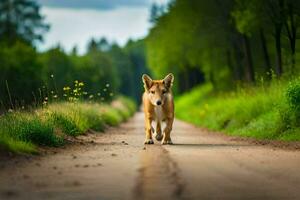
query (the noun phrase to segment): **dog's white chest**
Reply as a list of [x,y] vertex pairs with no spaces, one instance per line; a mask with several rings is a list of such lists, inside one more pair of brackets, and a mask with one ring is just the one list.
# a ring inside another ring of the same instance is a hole
[[156,118],[156,121],[162,121],[163,120],[163,116],[162,107],[160,106],[156,106],[154,109],[155,114]]

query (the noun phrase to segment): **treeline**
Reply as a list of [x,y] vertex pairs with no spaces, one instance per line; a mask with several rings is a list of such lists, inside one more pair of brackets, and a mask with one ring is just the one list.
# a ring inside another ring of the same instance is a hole
[[[63,88],[69,88],[74,89],[74,81],[84,82],[82,98],[95,99],[108,102],[111,98],[119,93],[130,96],[139,102],[142,87],[136,87],[140,80],[140,75],[146,71],[145,65],[143,41],[129,41],[126,46],[122,48],[116,44],[105,43],[106,47],[98,44],[94,46],[94,38],[88,45],[89,49],[85,55],[78,55],[75,48],[71,53],[67,53],[59,46],[48,50],[42,53],[37,52],[33,47],[22,42],[18,42],[9,46],[2,45],[0,51],[0,66],[1,70],[0,77],[0,98],[2,110],[15,107],[21,107],[30,104],[41,104],[45,99],[49,100],[60,100],[65,99],[64,95],[66,92]],[[107,40],[103,39],[101,41]]]
[[226,89],[231,88],[238,83],[247,83],[254,84],[259,81],[266,81],[274,77],[290,76],[299,73],[299,67],[298,63],[299,55],[298,45],[300,20],[300,1],[296,0],[216,0],[209,1],[200,0],[174,0],[166,7],[153,6],[151,12],[152,27],[149,35],[146,39],[148,65],[158,77],[170,71],[174,73],[178,81],[176,87],[178,92],[183,92],[204,80],[212,83],[215,89]]
[[[135,41],[130,40],[123,48],[114,43],[110,43],[104,38],[98,40],[94,39],[90,40],[87,46],[87,53],[83,55],[78,55],[75,46],[71,53],[67,54],[59,47],[52,49],[40,54],[40,60],[43,64],[45,69],[44,74],[48,76],[44,78],[44,82],[48,84],[62,89],[66,85],[72,85],[73,80],[79,80],[83,82],[87,85],[86,92],[95,96],[99,96],[107,98],[113,93],[120,93],[132,97],[138,101],[139,101],[139,95],[141,92],[142,87],[136,87],[138,81],[140,83],[140,77],[142,73],[145,73],[146,69],[143,40]],[[50,78],[52,74],[54,77]],[[54,84],[55,81],[56,86]]]
[[140,82],[140,75],[146,71],[146,64],[143,40],[135,41],[129,40],[125,46],[121,47],[114,43],[109,43],[105,38],[99,39],[92,39],[88,42],[87,51],[84,55],[78,55],[76,47],[70,53],[66,53],[60,46],[53,48],[41,53],[36,50],[36,44],[42,41],[44,33],[48,31],[50,26],[45,22],[44,18],[40,13],[40,7],[35,1],[29,0],[4,0],[0,2],[0,105],[0,110],[12,109],[16,107],[23,107],[27,105],[38,104],[55,99],[62,100],[67,90],[74,89],[74,82],[77,81],[84,85],[81,92],[83,98],[96,99],[104,101],[109,100],[114,96],[119,93],[132,97],[138,101],[142,88],[137,86]]

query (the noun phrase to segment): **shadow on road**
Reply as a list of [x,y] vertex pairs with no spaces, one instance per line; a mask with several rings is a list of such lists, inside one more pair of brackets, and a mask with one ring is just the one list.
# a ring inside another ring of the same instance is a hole
[[246,147],[250,147],[255,145],[244,144],[246,145],[240,144],[200,144],[184,143],[175,143],[171,146],[187,147],[191,147],[206,148],[222,148],[220,147],[225,148],[223,147],[231,148]]

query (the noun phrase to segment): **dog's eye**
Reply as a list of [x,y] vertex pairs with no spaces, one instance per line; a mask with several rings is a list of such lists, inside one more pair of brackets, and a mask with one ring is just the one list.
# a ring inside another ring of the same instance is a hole
[[168,91],[165,90],[163,90],[162,93],[164,94]]
[[149,91],[153,94],[156,92],[154,91]]

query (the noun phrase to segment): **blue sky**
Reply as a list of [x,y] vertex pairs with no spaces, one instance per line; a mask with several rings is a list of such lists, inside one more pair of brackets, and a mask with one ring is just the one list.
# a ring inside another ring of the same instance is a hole
[[123,46],[129,38],[137,39],[145,36],[148,32],[150,25],[149,20],[149,15],[150,7],[153,2],[165,4],[169,0],[35,0],[39,2],[42,7],[41,11],[45,18],[46,22],[50,23],[51,27],[50,31],[46,34],[44,43],[40,44],[38,48],[43,51],[60,43],[66,51],[70,51],[74,45],[78,45],[79,53],[84,53],[86,48],[86,44],[91,37],[99,38],[105,36],[110,41],[114,41]]
[[124,6],[139,7],[147,6],[151,5],[152,0],[37,0],[39,3],[46,6],[64,8],[87,9],[88,9],[109,10]]

